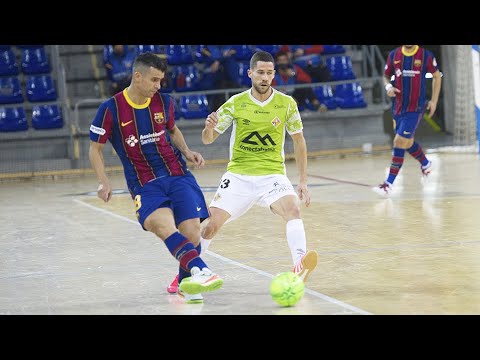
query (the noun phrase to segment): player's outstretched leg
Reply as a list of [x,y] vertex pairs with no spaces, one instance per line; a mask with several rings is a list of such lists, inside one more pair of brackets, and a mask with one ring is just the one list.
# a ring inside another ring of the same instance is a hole
[[187,277],[180,281],[179,289],[185,293],[190,294],[198,294],[204,292],[213,291],[221,288],[223,281],[219,276],[211,271],[206,264],[200,257],[193,244],[185,236],[178,232],[176,232],[170,236],[164,241],[171,254],[178,260],[182,269],[186,272],[190,271],[191,277]]

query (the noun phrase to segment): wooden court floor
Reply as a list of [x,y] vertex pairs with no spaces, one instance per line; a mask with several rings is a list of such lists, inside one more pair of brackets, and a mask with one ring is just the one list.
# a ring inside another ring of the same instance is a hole
[[[319,265],[309,279],[305,296],[294,308],[281,308],[272,301],[268,292],[269,281],[276,273],[290,270],[292,265],[282,220],[263,208],[255,207],[242,217],[226,225],[214,240],[203,259],[226,280],[221,290],[205,294],[204,305],[188,305],[175,295],[168,295],[165,288],[175,275],[177,263],[153,234],[143,231],[136,221],[131,199],[125,192],[125,184],[122,173],[110,176],[116,191],[111,202],[106,205],[95,197],[96,181],[92,175],[65,179],[43,179],[0,183],[0,219],[2,226],[0,237],[0,314],[252,314],[256,315],[389,314],[480,314],[480,164],[478,154],[431,154],[435,168],[428,182],[422,182],[417,162],[408,157],[395,184],[395,193],[388,199],[379,198],[370,188],[384,180],[390,160],[390,154],[309,159],[311,206],[302,208],[309,247],[319,252]],[[212,198],[225,165],[193,171],[208,201]],[[289,161],[286,168],[293,183],[298,179],[295,164]]]

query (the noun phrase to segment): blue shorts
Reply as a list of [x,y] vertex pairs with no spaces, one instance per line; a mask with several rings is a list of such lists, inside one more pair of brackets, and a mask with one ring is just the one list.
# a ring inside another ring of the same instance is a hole
[[409,112],[400,115],[394,116],[394,125],[395,133],[405,138],[409,139],[413,137],[417,127],[422,119],[425,112]]
[[144,229],[144,223],[148,216],[159,208],[168,207],[172,209],[174,215],[176,226],[186,220],[196,218],[204,219],[209,217],[208,207],[207,207],[203,193],[194,176],[189,172],[183,176],[169,176],[158,178],[147,183],[134,194],[137,219]]

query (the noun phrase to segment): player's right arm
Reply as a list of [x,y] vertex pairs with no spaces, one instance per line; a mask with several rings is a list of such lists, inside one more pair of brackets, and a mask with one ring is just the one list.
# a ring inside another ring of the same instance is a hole
[[202,142],[207,145],[213,143],[217,138],[221,134],[214,130],[216,126],[218,123],[218,114],[215,112],[213,112],[207,116],[205,123],[205,127],[202,132]]
[[107,140],[111,135],[112,131],[112,124],[113,120],[111,112],[105,101],[99,108],[95,117],[90,127],[90,140],[89,157],[91,165],[95,172],[99,183],[97,191],[97,196],[107,203],[112,198],[112,188],[105,171],[103,152],[104,147]]
[[232,125],[234,117],[234,102],[235,96],[233,96],[228,100],[215,112],[213,112],[207,116],[205,123],[205,127],[202,132],[202,142],[207,145],[212,143]]
[[384,85],[387,96],[391,97],[395,97],[397,93],[401,92],[400,91],[400,90],[394,87],[391,83],[391,78],[394,72],[394,55],[395,51],[391,51],[388,56],[386,62],[385,66],[383,79],[384,81]]
[[96,174],[99,184],[97,191],[97,196],[105,202],[107,202],[111,199],[112,195],[112,188],[109,180],[106,174],[104,164],[103,151],[105,144],[98,143],[91,140],[89,151],[89,157],[92,167]]
[[434,56],[431,52],[427,52],[427,71],[431,73],[433,77],[432,84],[432,96],[430,100],[427,105],[427,110],[429,110],[429,117],[433,116],[437,107],[439,97],[440,93],[442,80],[442,76],[440,71],[436,60]]

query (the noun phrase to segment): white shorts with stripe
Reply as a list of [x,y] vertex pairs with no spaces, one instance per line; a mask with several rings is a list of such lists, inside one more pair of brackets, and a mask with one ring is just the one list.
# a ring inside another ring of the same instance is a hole
[[287,176],[279,174],[259,176],[239,175],[227,171],[222,177],[220,184],[214,197],[210,204],[210,207],[216,207],[227,211],[231,216],[228,221],[232,221],[245,213],[255,204],[269,208],[272,203],[287,195],[292,195],[298,198],[298,196]]

